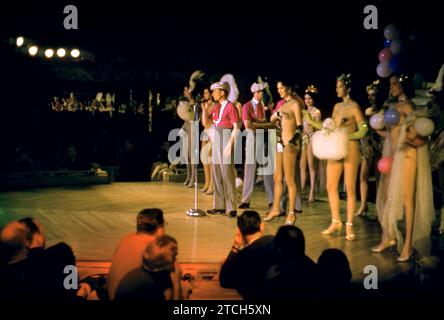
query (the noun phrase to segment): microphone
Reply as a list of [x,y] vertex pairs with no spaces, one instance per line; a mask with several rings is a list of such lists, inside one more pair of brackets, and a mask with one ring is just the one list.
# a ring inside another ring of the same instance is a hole
[[196,99],[196,101],[193,106],[194,115],[194,119],[195,121],[199,121],[200,105],[201,99],[201,95],[197,93],[195,101]]

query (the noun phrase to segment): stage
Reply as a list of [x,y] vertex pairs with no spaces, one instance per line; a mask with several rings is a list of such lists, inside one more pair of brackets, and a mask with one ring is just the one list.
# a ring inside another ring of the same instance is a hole
[[[138,182],[136,183],[117,183],[75,188],[50,188],[0,193],[0,226],[11,220],[30,216],[38,218],[44,225],[49,246],[61,241],[68,243],[73,249],[78,262],[109,262],[120,238],[126,233],[135,231],[135,221],[137,213],[144,207],[159,207],[164,211],[167,224],[166,233],[175,237],[179,244],[178,261],[187,264],[218,264],[222,262],[232,246],[237,219],[223,216],[188,217],[184,212],[194,206],[194,189],[189,189],[178,183]],[[304,205],[302,214],[296,223],[304,232],[306,240],[306,252],[315,262],[325,248],[338,248],[343,250],[349,259],[355,282],[360,280],[367,275],[362,272],[367,264],[377,266],[380,280],[408,271],[413,266],[408,263],[400,264],[396,262],[397,253],[391,250],[378,255],[371,253],[370,248],[378,243],[380,235],[380,226],[374,218],[374,205],[370,207],[370,217],[357,217],[354,224],[357,240],[353,242],[346,241],[344,236],[323,236],[320,232],[329,225],[330,217],[328,203],[325,198],[319,198],[311,206]],[[267,212],[266,196],[264,190],[256,189],[251,200],[253,208],[263,215]],[[199,208],[207,210],[212,207],[212,196],[199,193]],[[284,223],[284,217],[266,224],[266,234],[274,234],[279,226]],[[345,222],[345,202],[341,201],[342,217]]]

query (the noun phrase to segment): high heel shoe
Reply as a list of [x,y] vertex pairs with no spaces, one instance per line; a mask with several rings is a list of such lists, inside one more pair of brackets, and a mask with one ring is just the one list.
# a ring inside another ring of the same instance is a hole
[[397,262],[408,262],[412,260],[415,260],[415,252],[414,250],[406,256],[403,257],[402,255],[398,257],[397,258]]
[[371,251],[374,253],[380,253],[392,247],[396,246],[396,240],[392,239],[393,240],[389,240],[381,242],[378,246],[372,248]]
[[[346,229],[346,234],[345,239],[349,241],[354,241],[356,238],[355,233],[354,235],[353,231],[349,234],[347,234],[347,230]],[[346,226],[352,227],[353,225],[353,223],[346,222]]]
[[367,215],[368,213],[368,208],[365,208],[361,210],[360,208],[355,214],[355,216],[361,216],[363,217]]
[[289,212],[287,218],[285,222],[285,225],[294,225],[296,221],[296,216],[294,212]]
[[[276,218],[277,218],[286,214],[279,211],[281,210],[276,209],[272,209],[271,211],[267,213],[263,220],[265,222],[269,222]],[[276,214],[272,214],[273,212],[278,213]]]
[[331,225],[326,229],[327,230],[322,231],[322,235],[331,235],[335,233],[336,232],[338,232],[338,236],[341,232],[342,228],[342,223],[340,220],[332,219]]

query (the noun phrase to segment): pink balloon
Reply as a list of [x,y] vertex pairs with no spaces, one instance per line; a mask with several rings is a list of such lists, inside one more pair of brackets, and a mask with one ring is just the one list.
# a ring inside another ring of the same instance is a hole
[[389,157],[384,157],[379,160],[377,165],[379,172],[383,174],[386,174],[390,173],[393,161],[393,158]]
[[385,48],[381,50],[378,57],[380,62],[387,62],[391,59],[393,55],[390,49],[391,48]]

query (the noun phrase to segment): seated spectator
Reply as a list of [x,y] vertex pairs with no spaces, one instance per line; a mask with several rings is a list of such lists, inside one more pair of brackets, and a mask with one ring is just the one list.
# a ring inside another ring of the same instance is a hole
[[266,276],[262,290],[263,298],[285,300],[285,299],[306,298],[311,297],[316,283],[316,265],[309,257],[305,255],[305,240],[304,235],[301,229],[292,225],[286,225],[279,228],[274,239],[274,245],[276,249],[278,262],[269,269]]
[[318,287],[321,293],[327,295],[332,295],[336,296],[339,294],[348,294],[351,287],[352,274],[348,260],[345,254],[340,249],[325,249],[322,253],[317,262],[318,276]]
[[118,245],[114,253],[107,281],[109,298],[114,300],[115,291],[122,278],[130,271],[141,266],[144,252],[148,244],[158,237],[164,235],[164,219],[162,209],[150,208],[139,212],[137,219],[136,233],[132,233],[125,235]]
[[19,221],[15,221],[10,223],[3,228],[0,234],[0,241],[3,253],[2,279],[5,275],[12,276],[8,280],[6,286],[2,286],[1,295],[9,299],[65,300],[75,298],[77,290],[67,290],[64,286],[65,279],[68,275],[64,273],[65,267],[69,265],[75,266],[76,262],[72,249],[64,243],[60,243],[49,248],[45,248],[45,239],[41,225],[35,219],[27,218]]
[[276,252],[274,248],[273,241],[274,237],[270,235],[264,236],[264,225],[259,215],[256,211],[246,210],[238,217],[237,226],[238,226],[233,246],[221,268],[219,277],[220,285],[224,288],[234,288],[241,294],[244,299],[254,299],[258,297],[258,291],[267,271],[272,265],[276,263]]
[[115,300],[161,300],[180,299],[182,295],[174,295],[181,291],[180,285],[181,273],[180,268],[176,262],[176,258],[178,251],[177,242],[172,236],[164,235],[157,238],[148,245],[144,253],[142,264],[125,275],[118,285],[115,295]]
[[68,146],[61,162],[59,165],[59,169],[68,170],[84,170],[88,169],[88,165],[82,162],[78,155],[77,150],[74,145],[73,146],[72,144]]

